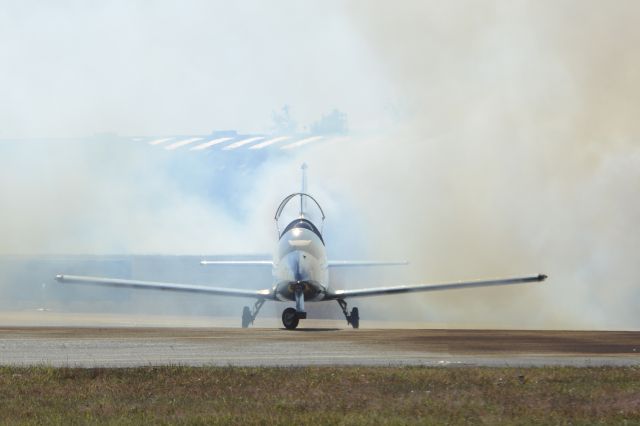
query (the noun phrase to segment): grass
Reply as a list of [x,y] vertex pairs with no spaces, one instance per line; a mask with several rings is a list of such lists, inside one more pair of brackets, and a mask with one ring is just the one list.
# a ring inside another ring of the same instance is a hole
[[288,368],[192,367],[167,366],[123,369],[91,369],[36,367],[0,367],[0,424],[314,424],[595,424],[599,423],[640,424],[640,369],[634,367],[616,368],[436,368],[414,367],[320,367]]

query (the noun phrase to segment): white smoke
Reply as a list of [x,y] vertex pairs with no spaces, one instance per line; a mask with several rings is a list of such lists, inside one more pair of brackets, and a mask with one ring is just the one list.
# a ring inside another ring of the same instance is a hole
[[637,219],[640,215],[640,204],[634,195],[640,176],[638,85],[633,72],[640,64],[636,47],[640,34],[632,18],[639,9],[634,3],[566,2],[551,5],[535,2],[458,3],[419,2],[359,4],[350,13],[404,101],[404,118],[393,133],[340,150],[340,154],[317,152],[315,169],[330,170],[324,179],[347,192],[364,207],[373,244],[381,254],[398,256],[408,252],[413,262],[413,278],[427,281],[546,272],[552,279],[538,286],[430,294],[408,299],[395,298],[396,306],[411,305],[412,312],[434,321],[506,327],[553,327],[638,328],[637,314],[639,267]]

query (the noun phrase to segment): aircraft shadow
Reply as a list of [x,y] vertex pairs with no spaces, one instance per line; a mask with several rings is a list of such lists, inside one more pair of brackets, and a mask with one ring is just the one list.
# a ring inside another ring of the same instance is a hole
[[336,331],[343,330],[340,328],[298,328],[294,330],[289,330],[281,326],[280,330],[296,332],[315,332],[332,331]]

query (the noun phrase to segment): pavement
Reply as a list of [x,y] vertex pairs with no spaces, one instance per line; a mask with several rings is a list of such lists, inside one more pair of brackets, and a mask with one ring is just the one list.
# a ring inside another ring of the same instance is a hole
[[155,365],[276,366],[343,365],[386,366],[390,365],[527,367],[540,366],[640,366],[640,331],[546,331],[422,329],[349,329],[341,322],[325,323],[318,327],[309,326],[293,331],[277,328],[169,327],[129,326],[0,326],[0,365],[26,366],[40,365],[80,367],[130,367]]

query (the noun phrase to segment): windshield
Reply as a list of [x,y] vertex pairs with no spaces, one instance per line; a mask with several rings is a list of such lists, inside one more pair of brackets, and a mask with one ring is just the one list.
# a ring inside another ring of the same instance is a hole
[[277,227],[279,235],[284,232],[287,226],[295,220],[304,219],[310,222],[321,232],[325,216],[323,210],[315,199],[306,193],[294,193],[285,198],[281,203],[276,212],[275,217]]

